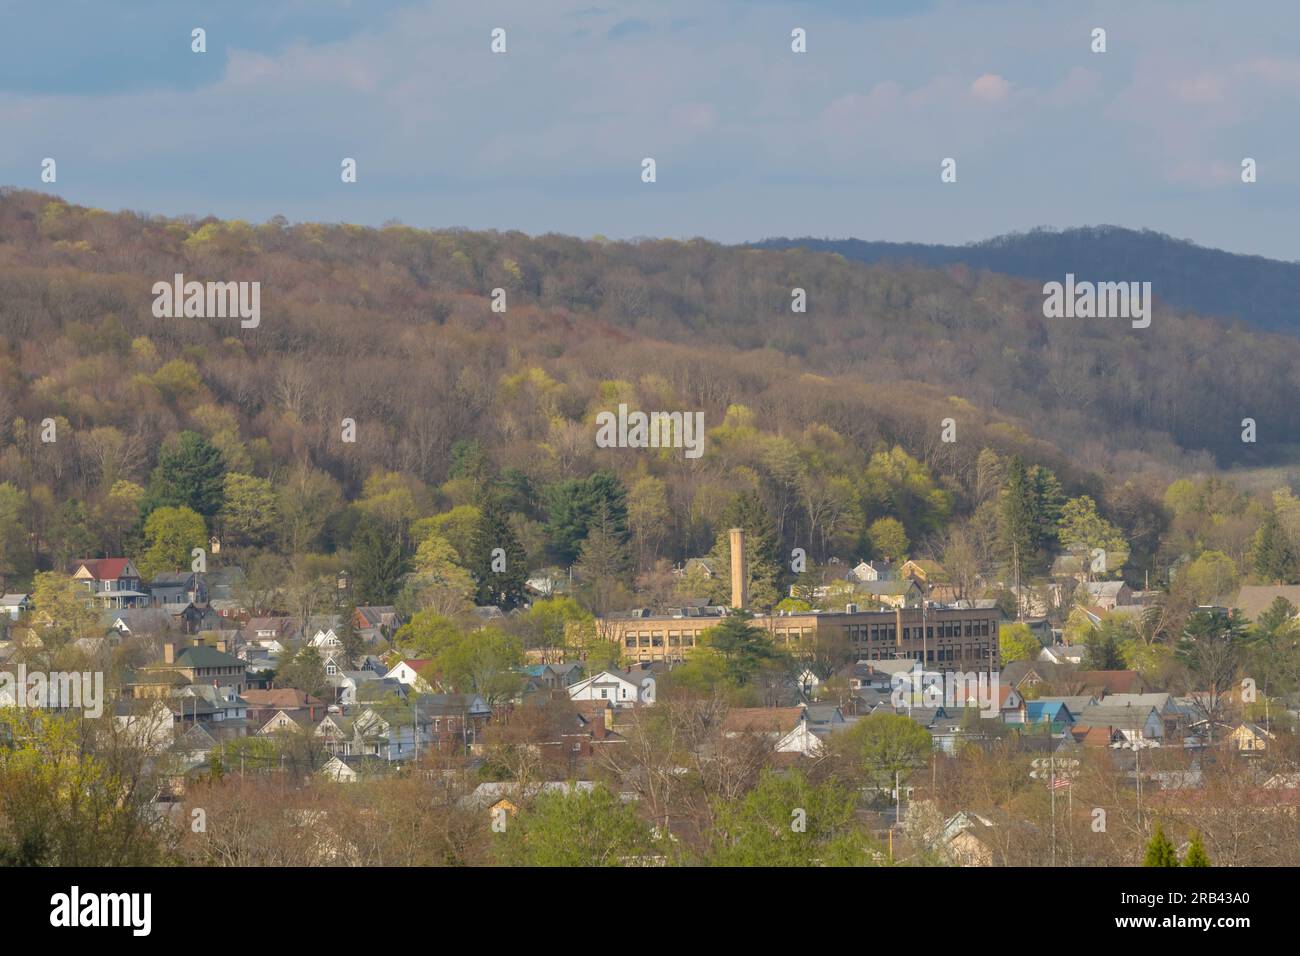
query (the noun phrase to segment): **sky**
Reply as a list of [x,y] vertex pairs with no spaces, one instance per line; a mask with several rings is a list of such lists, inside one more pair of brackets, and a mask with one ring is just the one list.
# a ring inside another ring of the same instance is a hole
[[[620,239],[650,236],[742,242],[783,235],[958,243],[1029,228],[1110,224],[1155,230],[1232,251],[1300,260],[1295,214],[1300,188],[1300,7],[1292,0],[1258,2],[1031,0],[643,0],[637,3],[568,0],[401,2],[394,0],[36,0],[0,0],[0,185],[44,190],[92,207],[263,221],[279,213],[292,220],[553,232]],[[1257,183],[1240,181],[1245,156],[1257,161]],[[345,156],[357,160],[357,182],[340,181]],[[57,162],[57,183],[41,183],[41,161]],[[941,162],[956,159],[957,182],[940,182]],[[492,29],[505,29],[506,53],[490,50]],[[793,29],[806,30],[807,53],[791,51]],[[1092,52],[1094,27],[1106,29],[1106,53]],[[206,53],[190,50],[195,27],[206,30]],[[656,160],[656,182],[641,181],[645,157]]]

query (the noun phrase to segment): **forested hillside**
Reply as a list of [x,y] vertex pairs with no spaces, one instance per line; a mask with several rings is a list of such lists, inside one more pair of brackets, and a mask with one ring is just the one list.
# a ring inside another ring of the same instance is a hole
[[[1134,549],[1133,574],[1157,569],[1160,546],[1172,556],[1220,545],[1242,564],[1263,512],[1243,497],[1231,498],[1231,544],[1211,520],[1162,545],[1165,490],[1174,479],[1228,463],[1286,463],[1300,435],[1300,342],[1182,313],[1159,302],[1150,329],[1134,330],[1123,320],[1044,320],[1038,284],[965,268],[868,266],[825,253],[723,247],[706,241],[615,243],[523,234],[159,218],[73,207],[52,196],[11,190],[0,194],[0,571],[8,583],[91,552],[154,554],[152,571],[179,563],[180,542],[205,530],[146,521],[162,508],[193,510],[234,554],[272,552],[290,560],[349,548],[369,520],[400,528],[409,553],[432,527],[472,566],[488,497],[494,521],[510,524],[531,568],[577,560],[597,510],[610,505],[611,537],[630,543],[626,578],[709,551],[738,508],[760,507],[782,552],[800,545],[816,560],[890,552],[940,555],[985,505],[984,524],[970,527],[986,571],[999,554],[990,512],[1015,457],[1059,478],[1064,497],[1092,496]],[[595,447],[595,414],[623,403],[645,410],[703,411],[708,437],[705,454]],[[155,318],[151,286],[182,272],[187,280],[260,281],[262,320],[254,330],[233,319]],[[1241,442],[1243,417],[1258,421],[1258,444]],[[807,290],[807,314],[791,312],[791,289]],[[506,312],[491,311],[491,291],[505,289]],[[343,419],[356,421],[355,444],[343,441]],[[956,441],[941,441],[942,420],[952,418]],[[54,419],[58,440],[44,442],[43,420]]]
[[1059,281],[1067,271],[1089,281],[1150,280],[1158,295],[1171,305],[1203,314],[1239,319],[1256,328],[1300,334],[1295,302],[1300,301],[1300,263],[1230,253],[1204,247],[1149,230],[1139,231],[1107,225],[1056,231],[1043,229],[1005,235],[961,246],[867,241],[852,239],[775,238],[753,244],[756,248],[773,249],[799,248],[840,254],[851,260],[869,263],[895,262],[935,268],[957,264],[1042,281]]

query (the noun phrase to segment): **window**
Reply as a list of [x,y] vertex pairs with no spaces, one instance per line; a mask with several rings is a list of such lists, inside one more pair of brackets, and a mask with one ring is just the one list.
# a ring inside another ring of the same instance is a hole
[[601,699],[608,699],[608,690],[603,688],[600,692]]
[[625,647],[632,648],[636,646],[635,637],[634,635],[628,635],[625,639]]

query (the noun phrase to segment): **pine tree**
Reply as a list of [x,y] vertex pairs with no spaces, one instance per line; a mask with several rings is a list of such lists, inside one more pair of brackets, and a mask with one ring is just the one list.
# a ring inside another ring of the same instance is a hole
[[1207,854],[1199,832],[1193,832],[1191,840],[1182,863],[1183,867],[1208,867],[1212,865]]
[[587,534],[583,541],[574,571],[580,583],[586,604],[596,615],[603,616],[615,609],[615,604],[626,590],[626,582],[631,561],[629,546],[620,539],[608,515],[608,508],[603,505],[590,524]]
[[1256,534],[1253,558],[1255,569],[1262,578],[1279,585],[1283,584],[1294,576],[1297,562],[1295,551],[1287,533],[1279,521],[1275,511],[1270,509]]
[[509,515],[500,499],[490,496],[484,500],[471,542],[467,565],[476,582],[475,601],[480,606],[495,605],[505,611],[521,606],[525,601],[525,584],[528,574],[527,556],[508,520]]
[[395,599],[406,564],[399,537],[387,530],[377,519],[366,517],[358,526],[352,540],[352,574],[356,599],[361,605],[389,605]]
[[1016,455],[1008,464],[1002,491],[999,510],[999,547],[1012,572],[1014,583],[1019,587],[1022,571],[1031,564],[1035,548],[1039,517],[1035,494],[1030,477],[1021,459]]
[[1164,833],[1161,824],[1157,822],[1151,838],[1147,845],[1143,863],[1143,867],[1177,867],[1179,863],[1174,846]]
[[1040,554],[1048,549],[1053,549],[1058,546],[1059,524],[1065,503],[1065,499],[1059,479],[1052,471],[1041,466],[1034,466],[1028,473],[1033,492],[1034,530],[1034,545],[1036,552]]
[[361,657],[364,650],[364,643],[355,625],[356,604],[350,600],[341,610],[340,616],[341,620],[339,627],[335,629],[336,636],[341,640],[344,654],[350,664],[354,662]]

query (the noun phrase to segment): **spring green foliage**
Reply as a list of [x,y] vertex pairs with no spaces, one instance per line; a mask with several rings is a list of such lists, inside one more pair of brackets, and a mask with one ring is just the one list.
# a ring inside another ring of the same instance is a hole
[[856,797],[852,790],[831,781],[814,786],[798,769],[784,775],[765,770],[755,787],[739,801],[717,801],[714,842],[706,860],[709,865],[767,867],[846,866],[871,865],[883,857],[869,833],[855,822]]
[[497,859],[504,865],[550,867],[598,867],[638,865],[654,852],[650,830],[638,819],[634,806],[624,803],[601,784],[589,791],[579,790],[541,793],[528,805],[526,800],[515,801],[526,805],[507,820],[505,832],[494,836]]
[[1003,623],[999,630],[999,650],[1003,665],[1019,660],[1035,660],[1042,649],[1042,645],[1029,627],[1022,623]]

